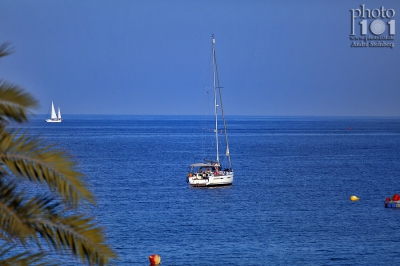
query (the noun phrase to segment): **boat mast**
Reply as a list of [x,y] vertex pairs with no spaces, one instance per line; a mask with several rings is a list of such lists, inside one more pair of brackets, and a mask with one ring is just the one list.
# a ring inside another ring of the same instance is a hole
[[215,47],[214,49],[215,42],[214,35],[212,35],[212,44],[213,64],[213,81],[214,95],[215,115],[215,124],[216,144],[216,161],[219,165],[219,152],[218,133],[218,110],[217,97],[216,74],[217,69],[216,68],[216,64]]
[[222,100],[221,88],[218,73],[218,68],[216,60],[216,54],[214,54],[215,70],[215,85],[216,83],[215,89],[217,90],[218,88],[219,98],[219,103],[221,111],[222,119],[224,128],[224,132],[226,144],[226,154],[225,154],[228,158],[229,163],[229,167],[231,170],[232,166],[230,155],[228,138],[226,122],[224,115]]

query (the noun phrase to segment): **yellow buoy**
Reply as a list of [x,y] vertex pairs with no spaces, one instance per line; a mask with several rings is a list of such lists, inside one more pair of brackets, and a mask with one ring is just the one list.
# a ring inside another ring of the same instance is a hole
[[357,201],[360,199],[356,196],[351,196],[350,199],[352,201]]

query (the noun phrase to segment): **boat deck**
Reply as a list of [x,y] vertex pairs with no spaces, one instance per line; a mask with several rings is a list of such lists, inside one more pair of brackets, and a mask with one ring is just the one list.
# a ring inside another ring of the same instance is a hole
[[385,204],[385,208],[400,208],[400,201],[386,201]]

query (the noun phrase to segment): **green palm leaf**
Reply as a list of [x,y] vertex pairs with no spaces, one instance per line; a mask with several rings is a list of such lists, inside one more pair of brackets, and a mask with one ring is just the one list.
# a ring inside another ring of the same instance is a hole
[[58,148],[45,144],[43,140],[37,137],[30,137],[24,132],[17,130],[5,131],[7,130],[0,131],[0,171],[8,174],[12,173],[15,177],[20,177],[47,185],[52,190],[56,190],[68,202],[74,206],[78,205],[82,198],[94,203],[94,197],[86,187],[82,180],[82,174],[76,170],[77,165],[68,154]]
[[46,252],[42,251],[37,252],[33,253],[26,251],[17,253],[13,251],[13,255],[7,255],[17,248],[17,245],[5,243],[7,244],[0,246],[0,265],[5,266],[27,266],[32,265],[39,266],[43,266],[58,265],[50,261],[46,261]]
[[15,121],[20,123],[28,121],[28,115],[31,113],[26,110],[29,108],[34,108],[38,107],[38,102],[28,93],[24,93],[22,88],[12,84],[5,81],[0,80],[0,121],[6,121],[10,120]]
[[69,214],[63,210],[62,205],[56,202],[51,196],[41,197],[35,196],[26,202],[21,199],[28,197],[25,192],[17,191],[15,182],[4,182],[0,178],[0,213],[2,214],[0,218],[0,230],[9,233],[4,239],[10,242],[15,242],[16,238],[25,246],[29,246],[32,250],[32,244],[42,249],[42,245],[39,239],[38,235],[47,242],[47,246],[64,253],[71,253],[80,258],[83,262],[87,261],[91,264],[106,265],[109,263],[109,259],[116,258],[116,255],[105,242],[102,228],[96,225],[92,217],[86,217],[82,215],[77,215]]
[[26,244],[26,239],[29,237],[33,237],[35,232],[33,229],[26,225],[24,221],[30,215],[29,211],[28,213],[22,209],[23,203],[23,199],[24,191],[16,192],[16,186],[15,182],[10,181],[6,183],[0,178],[0,214],[1,212],[0,221],[0,228],[3,233],[2,238],[8,242],[10,242],[16,238],[20,240],[22,244]]
[[48,241],[56,250],[66,252],[71,252],[85,262],[87,260],[90,264],[107,265],[110,258],[116,258],[116,254],[105,244],[105,240],[103,236],[103,229],[97,226],[92,217],[85,217],[82,215],[73,215],[64,217],[58,216],[56,220],[54,214],[51,219],[35,221],[36,230],[40,233],[42,237]]
[[0,57],[6,56],[12,53],[13,52],[11,48],[10,47],[10,43],[7,42],[0,45]]

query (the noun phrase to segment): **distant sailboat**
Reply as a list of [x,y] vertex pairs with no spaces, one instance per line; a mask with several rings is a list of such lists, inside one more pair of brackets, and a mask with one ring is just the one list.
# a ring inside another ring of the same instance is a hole
[[51,115],[50,119],[46,119],[46,122],[60,122],[62,121],[60,108],[58,108],[58,115],[56,114],[53,102],[52,100],[51,107]]

